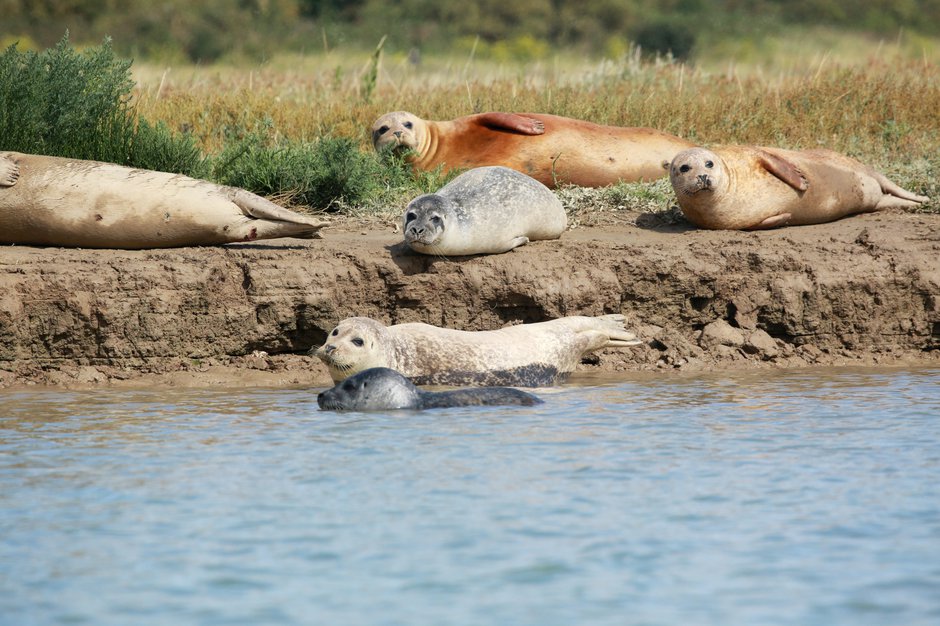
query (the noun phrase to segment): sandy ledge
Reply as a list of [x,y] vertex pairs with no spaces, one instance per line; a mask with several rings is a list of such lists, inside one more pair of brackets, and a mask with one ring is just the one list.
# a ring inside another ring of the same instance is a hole
[[675,371],[840,365],[940,365],[940,215],[893,212],[855,216],[829,224],[752,233],[699,230],[646,213],[624,213],[567,231],[560,241],[536,242],[502,255],[446,259],[416,255],[405,249],[392,223],[343,220],[324,230],[322,240],[305,241],[290,239],[216,247],[131,251],[0,246],[0,387],[48,385],[64,388],[104,386],[327,386],[330,382],[325,368],[306,351],[319,344],[338,319],[363,314],[391,323],[417,321],[470,330],[492,329],[509,323],[542,321],[566,315],[621,312],[647,345],[632,349],[604,352],[581,367],[592,372]]

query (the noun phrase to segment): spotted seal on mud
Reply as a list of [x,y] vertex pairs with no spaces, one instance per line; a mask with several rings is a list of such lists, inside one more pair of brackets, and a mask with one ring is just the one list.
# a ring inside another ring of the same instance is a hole
[[137,169],[101,162],[0,151],[0,243],[131,249],[208,245],[282,237],[313,237],[327,222],[293,212],[245,190],[223,186],[177,174]]
[[495,254],[506,252],[531,241],[559,238],[567,226],[567,217],[561,201],[544,185],[524,174],[506,167],[490,166],[472,169],[458,176],[435,193],[420,195],[407,205],[403,218],[404,239],[409,247],[419,253],[450,256],[454,255]]
[[738,145],[711,148],[694,148],[678,153],[670,164],[670,179],[682,211],[689,220],[700,227],[712,229],[764,229],[787,225],[802,225],[829,222],[848,215],[892,208],[909,208],[930,200],[903,189],[872,168],[849,157],[829,150],[798,151],[764,147]]
[[406,409],[421,410],[425,409],[470,406],[504,406],[508,405],[531,406],[543,402],[538,397],[523,391],[507,387],[485,387],[437,392],[422,391],[405,377],[393,369],[378,367],[362,371],[337,384],[332,388],[318,394],[317,403],[322,410],[368,411]]
[[607,126],[576,119],[547,114],[492,112],[461,117],[450,121],[424,120],[410,112],[398,111],[381,115],[372,125],[372,140],[376,150],[390,149],[403,152],[416,171],[431,171],[443,166],[444,171],[494,165],[506,166],[530,176],[552,188],[565,183],[588,187],[601,187],[618,183],[657,179],[666,175],[666,166],[678,152],[696,144],[652,128]]
[[515,325],[488,331],[465,331],[443,328],[421,323],[410,323],[388,326],[370,318],[354,317],[343,320],[335,327],[315,353],[327,366],[334,382],[338,382],[363,370],[375,367],[387,367],[397,370],[417,384],[546,386],[554,384],[576,369],[583,356],[600,349],[635,346],[641,343],[632,332],[625,330],[622,315],[613,314],[596,317],[572,316],[539,323]]

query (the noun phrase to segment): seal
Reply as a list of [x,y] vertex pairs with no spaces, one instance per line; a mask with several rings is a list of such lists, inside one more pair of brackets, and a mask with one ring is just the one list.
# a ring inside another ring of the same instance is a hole
[[352,411],[369,411],[407,409],[417,410],[469,406],[504,406],[509,405],[530,406],[542,403],[541,399],[527,392],[507,387],[487,387],[437,392],[431,392],[420,390],[399,372],[389,368],[377,367],[362,371],[337,384],[332,388],[320,393],[317,398],[318,406],[323,410]]
[[697,226],[709,229],[764,229],[787,225],[815,224],[833,221],[848,215],[894,208],[909,208],[930,200],[903,189],[876,170],[847,156],[828,150],[799,151],[741,145],[711,148],[694,148],[678,153],[670,164],[670,180],[683,214]]
[[374,367],[387,367],[397,370],[417,384],[474,385],[549,386],[562,380],[575,369],[585,355],[600,349],[635,346],[641,343],[632,332],[625,330],[622,315],[613,314],[596,317],[572,316],[539,323],[514,325],[490,331],[465,331],[443,328],[421,323],[410,323],[388,326],[368,317],[354,317],[343,320],[331,331],[323,345],[313,352],[325,363],[334,382],[338,382],[361,371]]
[[108,163],[0,151],[0,214],[3,226],[0,230],[0,243],[131,249],[208,245],[282,237],[313,237],[327,222],[293,212],[245,190],[223,186],[177,174],[130,168]]
[[581,120],[546,114],[491,112],[462,117],[449,121],[424,120],[409,112],[399,111],[381,115],[372,126],[373,146],[380,151],[388,149],[403,152],[415,171],[429,171],[441,167],[446,171],[492,165],[509,167],[528,175],[551,188],[564,184],[597,187],[623,182],[649,181],[665,176],[668,164],[677,153],[695,145],[683,139],[651,128],[605,126]]
[[407,205],[403,218],[404,240],[415,252],[438,255],[461,255],[502,253],[534,240],[558,239],[567,226],[567,216],[560,200],[544,185],[526,175],[506,167],[490,166],[470,170],[458,176],[435,193],[420,195]]

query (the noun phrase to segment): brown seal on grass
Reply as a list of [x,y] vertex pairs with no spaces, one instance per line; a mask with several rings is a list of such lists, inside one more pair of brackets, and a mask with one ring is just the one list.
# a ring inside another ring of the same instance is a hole
[[322,346],[314,352],[327,366],[335,383],[361,371],[375,367],[386,367],[397,370],[416,384],[546,386],[556,383],[576,368],[583,356],[602,348],[635,346],[640,344],[633,333],[624,329],[622,315],[613,314],[596,317],[572,316],[539,323],[515,325],[491,331],[465,331],[443,328],[421,323],[410,323],[388,326],[370,318],[354,317],[343,320],[333,329]]
[[670,165],[670,179],[682,211],[688,219],[699,227],[711,229],[764,229],[787,225],[799,225],[829,222],[848,215],[892,208],[909,208],[930,200],[903,189],[872,168],[849,157],[829,150],[794,151],[775,148],[736,145],[711,148],[694,148],[678,153]]
[[108,163],[0,151],[0,243],[106,248],[136,249],[219,244],[282,237],[312,237],[327,223],[286,209],[245,190],[223,186],[177,174],[130,168]]
[[390,149],[413,151],[406,157],[417,171],[430,171],[442,165],[445,171],[492,165],[501,165],[525,173],[551,188],[565,183],[588,187],[601,187],[624,181],[654,180],[666,175],[666,166],[678,152],[695,145],[678,137],[650,128],[604,126],[581,120],[545,114],[492,112],[461,117],[451,121],[425,121],[410,112],[398,111],[382,115],[372,126],[373,145],[377,150]]

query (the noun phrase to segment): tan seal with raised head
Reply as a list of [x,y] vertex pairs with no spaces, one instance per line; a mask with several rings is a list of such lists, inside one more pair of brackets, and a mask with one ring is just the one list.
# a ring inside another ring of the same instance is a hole
[[711,148],[694,148],[678,153],[670,165],[670,179],[683,214],[696,225],[710,229],[763,229],[781,226],[824,223],[852,214],[895,208],[909,208],[930,200],[903,189],[872,168],[849,157],[829,150],[798,151],[764,147],[735,145]]

